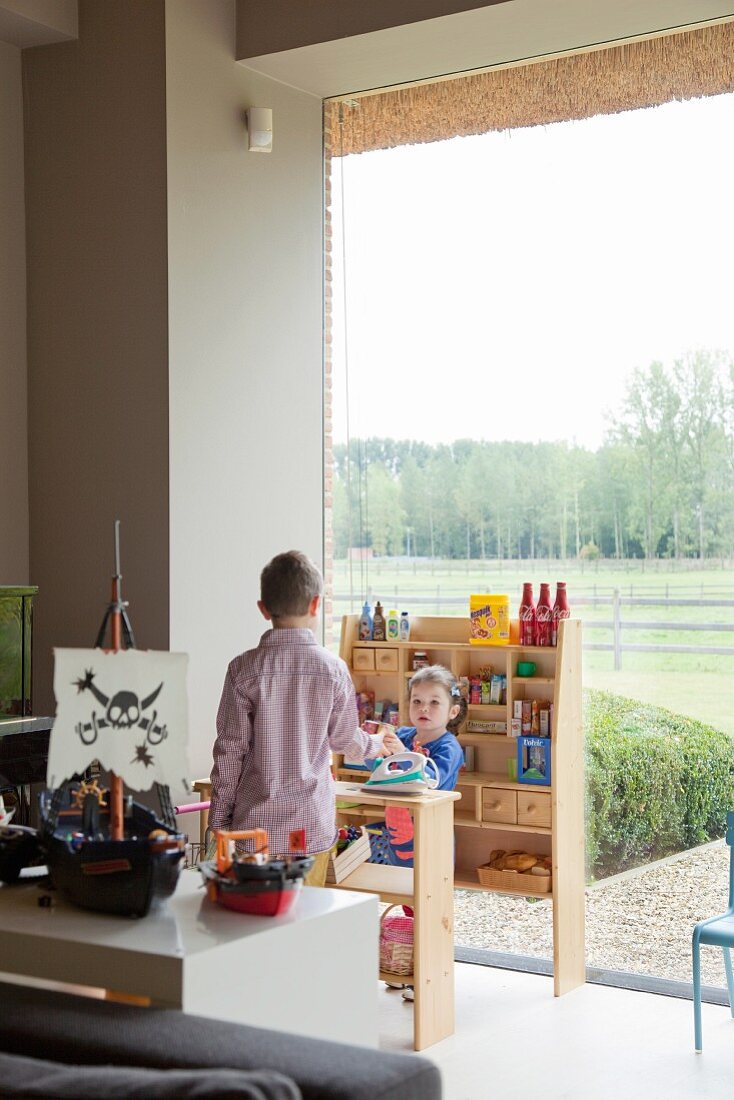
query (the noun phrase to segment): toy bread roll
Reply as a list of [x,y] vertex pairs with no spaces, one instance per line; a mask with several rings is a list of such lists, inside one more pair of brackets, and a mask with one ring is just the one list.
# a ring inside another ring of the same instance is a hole
[[518,853],[505,857],[505,869],[517,871],[521,873],[528,871],[538,863],[538,858],[527,853]]
[[526,852],[515,850],[509,852],[499,849],[491,850],[489,861],[482,866],[499,871],[508,871],[520,873],[531,873],[543,877],[550,877],[552,864],[550,857],[534,855]]
[[510,852],[506,852],[502,850],[496,850],[496,852],[491,853],[490,857],[489,866],[494,869],[500,870],[513,869],[508,863],[508,859],[518,856],[520,853],[516,850]]

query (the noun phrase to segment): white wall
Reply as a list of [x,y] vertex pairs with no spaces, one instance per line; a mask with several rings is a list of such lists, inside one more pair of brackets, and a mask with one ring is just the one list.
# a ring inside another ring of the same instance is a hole
[[26,340],[26,278],[23,131],[20,49],[0,40],[0,584],[29,584],[28,442],[27,417]]
[[[190,653],[191,752],[194,775],[209,775],[216,709],[228,660],[255,643],[266,626],[256,609],[260,568],[277,552],[298,547],[322,562],[322,156],[320,100],[249,72],[234,61],[235,0],[166,0],[168,180],[170,455],[170,648]],[[272,154],[247,153],[244,111],[250,105],[273,109],[274,140]]]

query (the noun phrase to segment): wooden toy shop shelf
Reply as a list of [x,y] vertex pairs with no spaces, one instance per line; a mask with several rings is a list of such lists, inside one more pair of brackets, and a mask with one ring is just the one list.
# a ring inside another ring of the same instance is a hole
[[360,788],[365,777],[363,772],[357,782],[336,782],[337,801],[360,802],[358,817],[347,816],[345,820],[376,820],[387,803],[409,808],[414,822],[414,868],[393,867],[364,862],[333,888],[361,891],[379,895],[384,902],[410,904],[414,912],[413,974],[401,975],[380,971],[381,980],[414,985],[415,992],[414,1015],[414,1049],[421,1050],[454,1033],[453,852],[452,808],[459,797],[452,791],[431,791],[418,795],[387,795],[381,792],[362,792]]
[[[454,887],[535,896],[525,881],[514,890],[489,888],[479,882],[477,868],[488,861],[492,849],[519,850],[552,857],[552,890],[536,895],[552,901],[554,993],[558,996],[585,982],[584,921],[584,840],[583,735],[581,713],[581,622],[573,619],[561,621],[558,647],[478,646],[469,643],[469,618],[419,617],[412,620],[409,642],[359,642],[357,615],[343,616],[340,653],[350,670],[357,691],[374,690],[376,700],[390,699],[400,705],[400,724],[408,724],[406,685],[412,673],[413,652],[426,651],[430,663],[444,664],[457,676],[470,676],[487,666],[507,677],[506,703],[471,705],[459,736],[462,746],[474,746],[474,771],[461,773],[456,789],[462,799],[454,803],[455,861]],[[554,704],[551,737],[551,783],[547,786],[514,782],[508,777],[508,760],[516,758],[517,740],[504,733],[469,732],[466,725],[474,720],[504,722],[509,732],[515,699],[533,699]],[[340,816],[340,820],[352,822],[379,819],[374,807],[359,806]],[[353,781],[365,773],[344,768],[342,757],[335,757],[336,779]],[[537,667],[533,677],[517,677],[517,661],[533,661]],[[390,893],[375,885],[385,900],[393,900]],[[375,873],[397,870],[374,865]]]

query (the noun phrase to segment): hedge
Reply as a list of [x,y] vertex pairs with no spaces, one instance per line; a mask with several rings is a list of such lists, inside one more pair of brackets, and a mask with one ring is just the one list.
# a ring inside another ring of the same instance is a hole
[[584,718],[586,753],[586,840],[588,881],[593,881],[724,836],[726,812],[734,808],[734,738],[700,721],[614,694],[586,689],[584,693]]

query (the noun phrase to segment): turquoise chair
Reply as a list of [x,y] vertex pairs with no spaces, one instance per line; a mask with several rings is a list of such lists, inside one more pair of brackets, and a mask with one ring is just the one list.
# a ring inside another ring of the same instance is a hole
[[728,908],[724,914],[701,921],[694,928],[692,942],[695,1049],[698,1054],[702,1049],[701,996],[700,957],[700,944],[706,944],[721,947],[723,951],[730,1010],[734,1018],[734,980],[730,950],[734,945],[734,812],[728,812],[727,817],[727,826],[726,841],[730,848],[729,887]]

